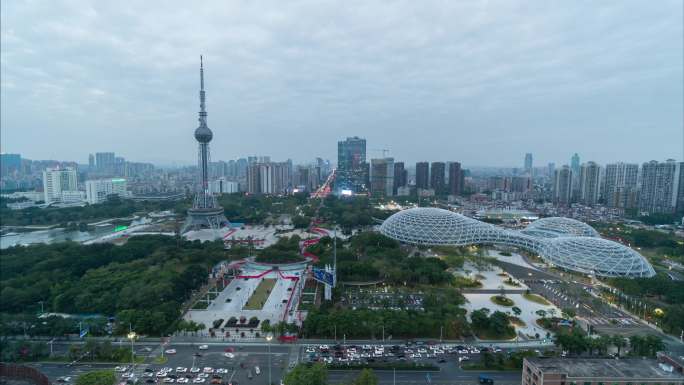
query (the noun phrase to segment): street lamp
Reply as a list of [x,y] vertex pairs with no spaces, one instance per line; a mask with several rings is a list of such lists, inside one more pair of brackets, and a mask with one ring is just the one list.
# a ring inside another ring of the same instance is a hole
[[271,372],[271,356],[270,343],[274,336],[270,333],[268,333],[266,337],[268,348],[268,372],[269,376],[268,381],[268,385],[272,385]]
[[133,367],[134,365],[134,341],[136,337],[137,336],[135,332],[131,331],[130,331],[127,336],[127,338],[131,340],[131,361]]

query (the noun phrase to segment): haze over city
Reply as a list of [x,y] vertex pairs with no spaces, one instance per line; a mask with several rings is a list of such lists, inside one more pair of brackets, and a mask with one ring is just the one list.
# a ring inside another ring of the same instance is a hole
[[640,162],[684,157],[682,82],[682,1],[657,2],[530,2],[435,3],[403,2],[390,4],[301,2],[296,4],[236,2],[226,3],[177,3],[56,1],[42,4],[14,1],[2,3],[1,104],[2,152],[21,153],[25,158],[87,161],[89,152],[114,151],[128,159],[164,164],[195,164],[197,150],[191,134],[197,125],[199,54],[205,56],[208,122],[214,133],[212,159],[233,159],[250,154],[270,154],[273,158],[306,161],[318,156],[334,160],[339,139],[356,134],[368,140],[369,157],[380,156],[369,149],[390,149],[389,154],[411,163],[422,160],[459,160],[466,166],[522,166],[522,153],[534,152],[536,164],[566,164],[575,151],[585,160]]

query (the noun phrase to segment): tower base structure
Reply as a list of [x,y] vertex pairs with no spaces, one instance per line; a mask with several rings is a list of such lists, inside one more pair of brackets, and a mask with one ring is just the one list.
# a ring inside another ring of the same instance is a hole
[[221,238],[218,230],[230,224],[230,223],[225,216],[224,211],[222,207],[217,207],[213,208],[188,208],[186,220],[181,231],[181,234],[194,230],[210,229],[213,230],[215,239]]

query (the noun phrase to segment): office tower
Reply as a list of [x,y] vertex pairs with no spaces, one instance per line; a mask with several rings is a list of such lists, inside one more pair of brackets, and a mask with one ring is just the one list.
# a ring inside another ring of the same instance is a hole
[[638,191],[637,189],[639,164],[615,163],[606,165],[605,171],[603,193],[604,198],[608,207],[626,209],[636,208]]
[[461,195],[463,190],[463,173],[461,169],[461,164],[458,162],[450,162],[448,170],[449,178],[449,195]]
[[389,196],[393,196],[394,182],[394,159],[390,157],[391,158],[371,159],[370,171],[370,190],[372,195]]
[[639,199],[639,210],[643,212],[652,213],[664,213],[669,214],[674,213],[677,209],[678,201],[680,193],[680,185],[682,169],[684,162],[677,162],[669,158],[666,162],[658,162],[654,160],[643,164],[641,174],[641,187]]
[[344,141],[338,141],[338,165],[336,183],[338,190],[350,190],[357,192],[364,190],[368,177],[368,166],[366,163],[366,140],[355,136],[346,138]]
[[395,162],[394,165],[394,178],[393,195],[397,195],[398,189],[400,187],[405,187],[408,183],[408,171],[405,169],[404,162]]
[[524,166],[524,170],[526,174],[532,175],[533,162],[533,158],[532,153],[528,153],[525,155]]
[[90,204],[96,204],[101,203],[107,200],[108,196],[115,195],[120,197],[124,197],[128,196],[127,187],[127,180],[123,178],[106,178],[108,179],[89,180],[85,182],[86,194],[86,201]]
[[555,173],[555,163],[551,162],[547,164],[547,174],[549,177],[553,177]]
[[45,203],[60,202],[72,199],[64,199],[67,195],[71,196],[73,192],[77,192],[77,185],[78,183],[77,172],[74,168],[68,167],[66,168],[61,168],[47,169],[43,171],[43,183]]
[[205,107],[205,94],[202,57],[201,59],[200,72],[200,100],[199,127],[194,131],[194,136],[199,144],[198,159],[200,187],[195,196],[192,208],[188,209],[186,221],[181,232],[182,233],[191,230],[199,230],[205,228],[214,230],[214,239],[219,237],[217,230],[228,223],[224,213],[224,209],[218,205],[213,194],[209,190],[208,179],[209,181],[209,174],[208,166],[210,158],[209,142],[213,139],[213,134],[207,125],[207,113]]
[[573,182],[572,171],[570,167],[565,165],[555,171],[553,189],[553,199],[555,204],[562,205],[568,205],[571,201],[572,191]]
[[444,162],[431,162],[430,179],[430,186],[434,189],[436,194],[442,194],[445,190],[445,171],[446,167]]
[[679,175],[678,186],[677,201],[676,212],[684,215],[684,162],[679,162]]
[[579,173],[580,171],[580,158],[578,154],[576,152],[571,158],[571,169],[573,173]]
[[96,162],[96,168],[98,172],[103,173],[108,173],[112,174],[115,172],[116,162],[115,152],[99,152],[95,154]]
[[22,163],[20,154],[8,154],[4,153],[0,155],[0,176],[7,176],[16,173],[21,173],[22,167]]
[[599,165],[592,161],[591,161],[581,165],[579,182],[580,200],[583,204],[590,206],[596,205],[598,203],[600,190],[600,175],[601,169]]
[[428,162],[416,162],[416,188],[425,189],[429,188],[429,166]]
[[88,161],[89,171],[94,171],[96,167],[95,158],[94,154],[89,154]]

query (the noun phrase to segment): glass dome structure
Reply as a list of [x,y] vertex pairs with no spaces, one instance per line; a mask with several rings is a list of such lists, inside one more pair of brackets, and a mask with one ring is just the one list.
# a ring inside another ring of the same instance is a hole
[[651,277],[655,275],[655,271],[645,258],[635,251],[619,243],[604,239],[589,225],[573,219],[556,217],[539,219],[533,222],[522,231],[517,231],[505,229],[473,219],[451,211],[437,208],[413,208],[398,212],[386,219],[380,227],[381,233],[400,242],[417,245],[445,245],[462,246],[476,244],[498,244],[523,248],[537,254],[547,262],[564,269],[606,277]]

